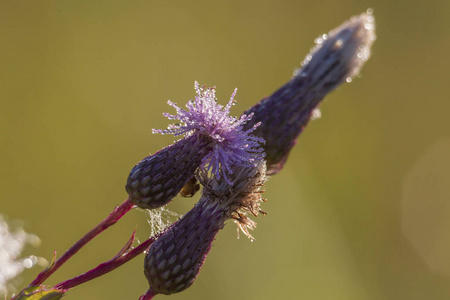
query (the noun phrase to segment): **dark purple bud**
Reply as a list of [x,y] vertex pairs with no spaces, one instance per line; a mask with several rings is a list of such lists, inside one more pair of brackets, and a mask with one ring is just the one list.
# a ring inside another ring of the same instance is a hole
[[180,140],[176,143],[161,150],[155,154],[145,158],[132,169],[127,180],[126,189],[131,201],[139,207],[145,209],[154,209],[165,205],[171,201],[180,191],[183,187],[193,176],[196,170],[200,165],[202,161],[211,151],[210,143],[207,137],[195,135]]
[[368,12],[352,18],[330,32],[316,39],[316,45],[307,56],[300,69],[296,71],[292,79],[269,97],[262,100],[243,114],[247,115],[254,114],[253,118],[244,125],[244,129],[251,128],[254,124],[261,122],[260,126],[256,128],[253,134],[265,139],[266,143],[264,147],[267,162],[268,174],[275,174],[281,170],[291,149],[295,144],[297,138],[310,119],[314,110],[325,96],[345,81],[350,82],[359,72],[363,65],[370,58],[370,50],[375,38],[375,24],[371,9]]
[[256,167],[237,167],[233,169],[233,173],[228,179],[232,181],[230,185],[222,176],[221,179],[204,177],[206,173],[201,176],[200,180],[204,185],[203,194],[196,206],[177,222],[166,230],[151,246],[144,262],[144,271],[153,294],[170,294],[180,292],[192,285],[196,278],[205,260],[207,254],[218,231],[223,228],[226,220],[232,218],[238,223],[239,227],[248,235],[248,229],[252,229],[256,224],[245,216],[246,211],[256,215],[260,212],[259,204],[262,200],[260,190],[266,179],[265,174],[265,164],[261,159]]
[[146,276],[149,282],[150,288],[155,294],[170,294],[180,292],[192,285],[201,267],[215,237],[218,231],[223,228],[226,218],[226,210],[220,207],[219,203],[215,203],[211,204],[203,198],[201,199],[191,211],[188,212],[182,219],[167,230],[158,240],[153,243],[145,259],[144,270]]

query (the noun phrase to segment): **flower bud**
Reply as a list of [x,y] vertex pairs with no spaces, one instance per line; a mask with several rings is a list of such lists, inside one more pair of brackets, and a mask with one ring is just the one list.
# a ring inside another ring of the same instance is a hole
[[247,229],[252,229],[256,224],[245,216],[248,211],[256,216],[260,211],[259,204],[262,200],[260,190],[265,181],[265,163],[261,159],[256,167],[236,167],[229,179],[231,181],[231,185],[222,177],[218,181],[216,177],[209,178],[202,174],[200,180],[204,185],[203,194],[197,205],[176,223],[167,229],[151,246],[146,256],[144,264],[144,271],[153,294],[170,294],[180,292],[192,285],[196,278],[205,260],[207,254],[218,231],[223,228],[227,219],[233,218],[244,232],[249,235]]
[[203,199],[178,222],[171,227],[160,237],[151,246],[148,254],[146,255],[144,268],[146,276],[149,282],[150,288],[155,294],[170,294],[180,292],[192,285],[204,261],[206,255],[209,251],[213,240],[218,231],[223,228],[226,217],[226,211],[220,207],[218,203],[211,204]]
[[154,209],[165,205],[171,201],[180,191],[183,187],[192,177],[204,158],[211,150],[208,139],[202,136],[191,136],[161,150],[155,154],[145,158],[132,169],[127,180],[126,189],[131,201],[139,207],[145,209]]
[[325,96],[345,81],[350,82],[353,77],[357,75],[364,64],[370,58],[370,50],[375,38],[375,22],[370,10],[368,12],[352,18],[330,32],[316,39],[316,45],[307,56],[300,69],[295,72],[292,79],[269,97],[262,100],[243,114],[248,115],[254,113],[253,118],[244,125],[244,129],[248,128],[261,121],[260,126],[252,133],[266,140],[264,148],[266,155],[268,174],[275,174],[281,170],[291,149],[296,143],[297,138],[309,121],[314,110]]

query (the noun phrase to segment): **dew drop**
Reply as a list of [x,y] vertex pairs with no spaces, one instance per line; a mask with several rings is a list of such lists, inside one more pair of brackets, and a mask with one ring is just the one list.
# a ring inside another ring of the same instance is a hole
[[336,50],[340,49],[343,45],[343,40],[341,39],[339,39],[335,42],[334,47]]
[[28,259],[24,259],[23,264],[24,267],[28,269],[32,267],[33,265],[32,261],[30,260],[32,259],[26,258]]
[[23,260],[22,265],[26,268],[28,269],[33,267],[38,261],[38,258],[36,256],[32,255],[27,258]]
[[305,58],[302,63],[301,65],[304,66],[306,66],[312,58],[312,54],[310,52]]
[[352,82],[352,77],[347,77],[346,80],[347,84],[348,83]]
[[311,116],[311,120],[316,120],[320,118],[321,118],[322,115],[320,110],[321,109],[317,108],[313,110]]
[[364,26],[365,29],[368,30],[373,30],[375,27],[373,23],[365,23]]

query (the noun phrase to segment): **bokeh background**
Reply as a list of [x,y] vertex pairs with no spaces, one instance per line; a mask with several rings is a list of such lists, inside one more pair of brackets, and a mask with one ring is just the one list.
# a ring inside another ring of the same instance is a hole
[[[171,143],[174,137],[151,134],[151,128],[165,128],[169,122],[161,113],[174,111],[165,103],[168,99],[183,105],[194,96],[194,81],[216,86],[219,102],[225,103],[235,87],[239,88],[233,114],[237,115],[286,82],[311,48],[316,37],[327,32],[352,16],[373,7],[377,23],[377,36],[372,57],[363,69],[361,77],[331,93],[321,107],[322,118],[310,123],[291,154],[285,169],[267,183],[265,196],[270,200],[262,207],[270,213],[257,219],[256,241],[252,243],[243,236],[237,240],[235,226],[231,221],[219,235],[195,284],[184,292],[169,297],[173,299],[450,299],[450,89],[449,84],[450,2],[445,0],[421,1],[316,0],[304,1],[4,1],[0,2],[0,211],[11,220],[22,219],[26,230],[39,236],[43,242],[39,248],[27,248],[26,252],[50,259],[54,249],[62,253],[127,197],[124,187],[129,171],[141,158]],[[132,211],[117,224],[97,238],[49,279],[48,284],[55,284],[83,272],[112,257],[121,248],[137,225],[140,240],[149,236],[150,230],[143,211]],[[64,299],[137,299],[148,288],[142,270],[143,256],[139,256],[119,270],[73,289]],[[169,208],[180,214],[187,212],[198,199],[176,198]],[[18,289],[30,282],[42,268],[36,267],[23,273]]]

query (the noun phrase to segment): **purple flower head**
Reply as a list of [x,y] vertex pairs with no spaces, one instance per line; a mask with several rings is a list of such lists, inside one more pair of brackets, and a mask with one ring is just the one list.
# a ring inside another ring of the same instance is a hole
[[[226,106],[219,105],[216,100],[214,88],[200,87],[196,81],[195,86],[197,94],[194,100],[190,100],[186,105],[187,111],[169,101],[170,105],[176,109],[176,115],[164,114],[168,119],[178,120],[183,124],[171,124],[167,130],[153,130],[154,133],[185,135],[182,139],[152,155],[145,158],[134,167],[130,173],[127,182],[126,189],[132,202],[143,209],[152,209],[164,206],[168,203],[192,180],[196,170],[200,168],[207,172],[211,171],[217,178],[224,177],[227,183],[231,183],[228,177],[233,171],[233,166],[253,166],[264,158],[264,153],[260,143],[265,143],[262,138],[255,137],[250,134],[261,124],[257,123],[243,131],[243,125],[251,119],[254,114],[244,115],[239,119],[229,116],[230,108],[234,104],[235,90]],[[197,191],[187,188],[189,197]]]
[[[178,120],[183,124],[170,124],[167,130],[153,130],[153,133],[169,134],[190,136],[194,135],[208,137],[212,151],[203,158],[202,167],[220,177],[222,173],[228,183],[227,175],[232,173],[232,166],[236,165],[243,166],[253,165],[264,156],[263,150],[260,146],[264,139],[250,135],[262,122],[258,122],[243,131],[243,125],[253,118],[253,113],[247,115],[243,115],[238,119],[229,115],[231,107],[234,105],[237,88],[232,94],[229,102],[225,107],[217,103],[215,92],[215,88],[200,87],[195,81],[195,88],[197,95],[194,100],[190,100],[186,106],[187,110],[184,110],[174,103],[168,100],[168,104],[175,108],[177,114],[173,115],[166,113],[163,115],[172,120]],[[226,172],[219,172],[224,169]]]

